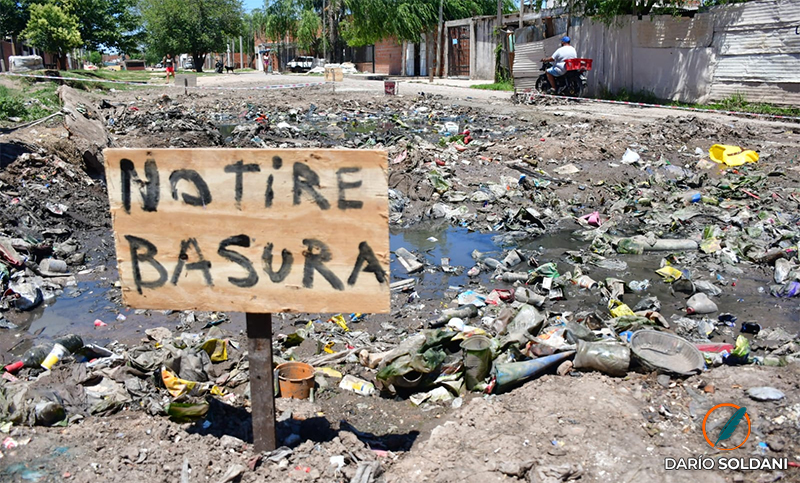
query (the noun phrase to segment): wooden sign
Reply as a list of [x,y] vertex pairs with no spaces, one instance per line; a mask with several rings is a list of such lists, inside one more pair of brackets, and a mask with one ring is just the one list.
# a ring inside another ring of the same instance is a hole
[[390,309],[387,159],[385,151],[294,149],[285,150],[239,149],[105,149],[104,156],[120,278],[125,303],[135,308],[186,310],[214,310],[258,313],[281,312],[351,312],[386,313]]

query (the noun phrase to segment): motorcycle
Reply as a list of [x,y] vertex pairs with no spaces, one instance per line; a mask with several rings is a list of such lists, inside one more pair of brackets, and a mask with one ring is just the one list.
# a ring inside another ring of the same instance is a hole
[[215,71],[220,74],[222,73],[223,69],[223,64],[221,60],[217,60],[215,64]]
[[[555,77],[556,83],[556,87],[555,94],[573,97],[582,97],[585,93],[587,82],[587,72],[591,70],[592,64],[592,59],[585,59],[577,58],[565,60],[565,65],[566,71],[564,75]],[[544,92],[551,87],[547,75],[546,70],[554,65],[550,62],[544,62],[540,70],[543,72],[536,81],[536,89],[540,92]]]

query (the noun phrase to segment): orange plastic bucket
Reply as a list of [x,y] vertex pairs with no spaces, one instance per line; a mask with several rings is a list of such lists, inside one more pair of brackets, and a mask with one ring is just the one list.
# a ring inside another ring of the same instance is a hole
[[279,382],[280,396],[284,398],[305,399],[309,398],[311,388],[314,386],[314,368],[308,364],[301,362],[288,362],[278,365],[276,368]]

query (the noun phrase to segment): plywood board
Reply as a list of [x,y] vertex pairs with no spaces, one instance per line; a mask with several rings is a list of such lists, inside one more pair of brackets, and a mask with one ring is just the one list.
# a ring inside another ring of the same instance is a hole
[[147,149],[106,149],[105,153],[106,173],[124,303],[136,308],[186,310],[213,310],[261,313],[278,312],[388,312],[390,307],[387,163],[386,152],[375,150]]

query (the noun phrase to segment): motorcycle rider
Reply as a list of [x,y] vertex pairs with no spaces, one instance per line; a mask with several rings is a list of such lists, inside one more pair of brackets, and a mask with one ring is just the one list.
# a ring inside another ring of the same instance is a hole
[[541,62],[553,62],[552,66],[546,70],[547,77],[552,89],[551,92],[556,91],[556,81],[555,77],[563,76],[566,72],[565,61],[569,59],[577,58],[577,53],[574,47],[569,44],[571,40],[569,36],[564,36],[561,40],[561,47],[555,51],[551,57],[543,58]]

